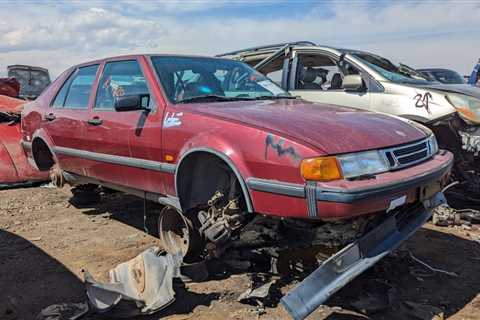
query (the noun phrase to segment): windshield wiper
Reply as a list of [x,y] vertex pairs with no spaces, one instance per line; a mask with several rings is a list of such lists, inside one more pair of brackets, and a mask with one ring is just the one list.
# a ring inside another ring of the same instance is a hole
[[204,96],[199,96],[183,99],[176,102],[177,103],[185,103],[206,102],[222,102],[235,101],[239,101],[252,100],[251,98],[245,97],[230,97],[215,95],[202,95]]
[[256,97],[252,100],[270,100],[287,99],[297,99],[297,97],[295,96],[260,96]]

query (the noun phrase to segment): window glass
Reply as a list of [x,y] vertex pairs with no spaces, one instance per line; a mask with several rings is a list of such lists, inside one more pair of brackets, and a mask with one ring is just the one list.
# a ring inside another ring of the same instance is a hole
[[283,70],[281,69],[279,70],[278,70],[271,72],[267,74],[267,77],[273,81],[278,85],[281,86]]
[[200,58],[165,56],[157,56],[152,58],[153,65],[159,77],[163,87],[170,101],[178,103],[204,97],[220,97],[224,100],[243,100],[264,99],[272,97],[290,97],[290,95],[266,77],[244,63],[237,61],[225,59],[211,58]]
[[350,74],[359,73],[351,66],[342,69],[342,65],[338,64],[328,56],[320,55],[299,55],[299,60],[297,74],[296,89],[311,90],[342,90],[343,80],[345,74]]
[[365,53],[353,53],[351,54],[360,60],[374,70],[387,79],[393,82],[403,84],[417,84],[419,85],[431,83],[427,79],[423,78],[419,73],[406,66],[402,67],[401,65],[397,66],[388,60],[379,56],[369,54]]
[[79,68],[77,72],[74,76],[70,85],[67,96],[65,100],[64,106],[67,108],[80,108],[84,109],[88,108],[88,102],[92,87],[95,80],[98,65],[91,66]]
[[52,104],[52,106],[58,108],[62,108],[64,105],[66,96],[71,83],[74,77],[75,72],[71,74],[67,79],[57,94]]
[[[148,86],[142,72],[138,61],[134,60],[130,60],[126,61],[107,62],[100,80],[95,103],[95,108],[106,109],[113,109],[116,97],[132,95],[140,95],[149,94]],[[149,104],[152,104],[151,99]]]
[[450,70],[434,70],[430,72],[434,79],[442,83],[447,84],[463,84],[464,80],[462,76],[460,76],[457,72]]

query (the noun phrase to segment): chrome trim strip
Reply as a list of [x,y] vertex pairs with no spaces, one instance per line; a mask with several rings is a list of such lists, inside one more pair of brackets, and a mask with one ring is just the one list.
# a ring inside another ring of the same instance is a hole
[[305,190],[305,186],[300,184],[288,183],[277,181],[264,179],[254,178],[248,178],[247,181],[247,185],[253,190],[289,196],[301,198],[305,198],[306,196]]
[[176,165],[174,164],[158,162],[144,159],[134,158],[127,157],[107,154],[98,153],[89,151],[74,149],[65,147],[54,147],[53,149],[56,154],[60,154],[68,156],[81,158],[89,160],[102,162],[131,167],[162,172],[174,174],[176,169]]
[[316,193],[317,183],[313,181],[308,181],[306,184],[305,188],[306,198],[307,200],[308,216],[312,218],[318,217],[317,197]]
[[32,144],[31,142],[27,142],[22,140],[21,143],[22,147],[25,149],[31,150],[32,148]]

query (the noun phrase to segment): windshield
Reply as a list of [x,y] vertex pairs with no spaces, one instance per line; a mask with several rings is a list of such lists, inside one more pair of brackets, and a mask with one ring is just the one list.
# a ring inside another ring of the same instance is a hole
[[434,80],[438,81],[445,84],[463,84],[464,80],[462,76],[460,76],[457,72],[450,70],[430,70],[428,71],[422,71],[425,75],[429,76]]
[[407,84],[429,84],[430,82],[425,79],[420,77],[419,74],[412,69],[404,65],[402,69],[398,67],[388,60],[384,58],[374,55],[363,53],[353,53],[352,55],[360,60],[379,73],[384,77],[389,80],[396,83]]
[[212,58],[165,56],[153,56],[152,62],[167,96],[172,103],[191,102],[209,101],[229,101],[263,99],[290,98],[290,95],[269,79],[242,62],[224,59]]

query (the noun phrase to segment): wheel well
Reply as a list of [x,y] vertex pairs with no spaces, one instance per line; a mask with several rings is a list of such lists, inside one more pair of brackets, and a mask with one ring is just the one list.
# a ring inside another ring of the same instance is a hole
[[39,138],[35,138],[32,143],[32,152],[35,163],[40,171],[48,171],[55,163],[53,156],[49,148],[45,142]]
[[245,193],[241,185],[242,182],[230,165],[218,156],[212,153],[199,151],[189,154],[181,162],[177,170],[176,183],[177,194],[183,211],[185,212],[200,205],[205,205],[208,201],[217,191],[221,191],[226,197],[232,197],[236,194],[241,194],[241,206],[247,211],[247,201],[249,201],[248,194]]

